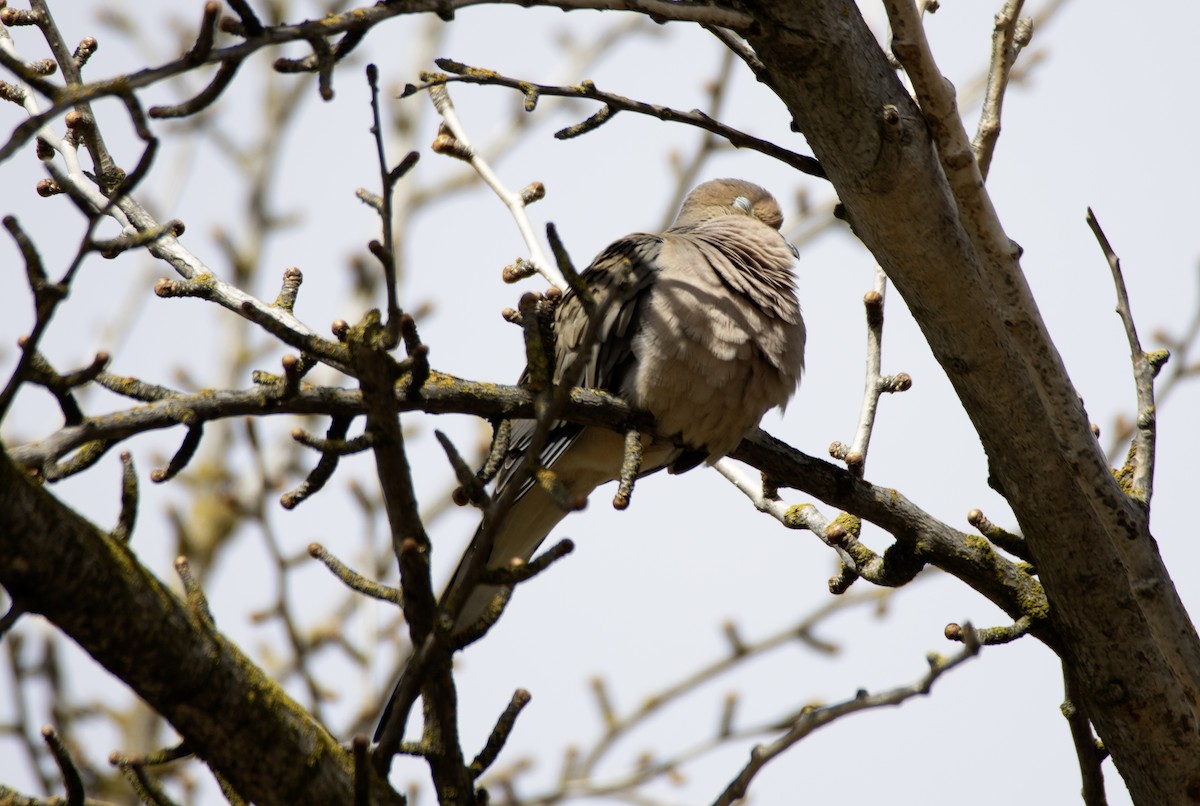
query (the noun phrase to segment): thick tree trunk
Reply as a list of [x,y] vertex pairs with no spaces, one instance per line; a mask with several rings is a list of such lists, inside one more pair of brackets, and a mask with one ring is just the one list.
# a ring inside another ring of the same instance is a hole
[[[1084,410],[1044,326],[1019,267],[1019,248],[1005,239],[983,194],[986,209],[967,209],[953,195],[921,110],[905,91],[854,5],[837,0],[795,0],[782,3],[746,2],[762,28],[749,39],[769,71],[773,88],[790,110],[838,192],[852,226],[901,293],[954,386],[987,451],[995,484],[1008,500],[1032,552],[1051,605],[1050,622],[1057,646],[1083,686],[1083,704],[1138,804],[1200,802],[1200,644],[1158,554],[1143,507],[1121,491],[1093,437]],[[986,217],[993,226],[990,233],[976,225]]]

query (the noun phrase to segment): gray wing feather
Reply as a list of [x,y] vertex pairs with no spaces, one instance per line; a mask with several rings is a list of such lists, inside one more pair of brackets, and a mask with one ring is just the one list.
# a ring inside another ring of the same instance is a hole
[[[621,393],[623,382],[634,362],[633,342],[640,320],[646,291],[653,282],[657,269],[655,265],[662,239],[650,234],[634,234],[610,244],[580,276],[600,304],[610,295],[617,295],[603,305],[604,315],[575,385]],[[572,381],[563,377],[583,348],[588,328],[588,320],[583,304],[574,292],[568,292],[560,303],[555,320],[555,384]],[[514,420],[507,457],[497,476],[497,494],[507,486],[529,447],[535,427],[533,420]],[[541,465],[550,469],[577,439],[582,426],[559,420],[552,428],[550,436],[540,454]],[[532,485],[527,479],[522,486],[522,495]]]

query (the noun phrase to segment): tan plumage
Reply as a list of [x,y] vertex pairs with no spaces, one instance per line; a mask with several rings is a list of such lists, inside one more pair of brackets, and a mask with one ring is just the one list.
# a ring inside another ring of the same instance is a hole
[[[632,234],[603,249],[582,276],[597,298],[613,293],[578,385],[609,390],[653,415],[658,431],[685,445],[645,440],[643,475],[668,467],[678,473],[703,461],[714,462],[732,450],[770,408],[787,405],[802,372],[805,335],[791,270],[795,252],[778,231],[783,220],[778,204],[765,189],[743,180],[723,179],[701,184],[688,195],[673,225],[661,235]],[[606,430],[562,422],[556,426],[540,458],[572,494],[586,496],[599,485],[618,477],[623,456],[623,436]],[[503,522],[497,525],[488,568],[503,567],[516,558],[528,560],[564,514],[542,487],[526,481],[523,493]],[[583,349],[588,322],[581,300],[568,292],[556,312],[555,381],[560,383],[573,357]],[[497,479],[497,493],[509,484],[531,438],[533,421],[514,422],[509,458]],[[499,589],[480,585],[467,599],[454,624],[460,630],[476,622]],[[392,707],[390,702],[375,738],[382,734]],[[447,591],[458,582],[457,572]]]

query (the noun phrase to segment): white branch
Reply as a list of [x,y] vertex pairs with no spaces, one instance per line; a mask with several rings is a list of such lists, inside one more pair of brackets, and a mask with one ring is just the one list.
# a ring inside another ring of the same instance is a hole
[[507,189],[484,158],[473,148],[444,85],[429,88],[430,97],[455,143],[443,151],[470,164],[507,207],[529,251],[529,262],[533,269],[559,290],[565,292],[570,288],[557,266],[547,259],[526,212],[527,200],[523,193],[515,193]]
[[826,538],[826,531],[829,521],[812,504],[788,505],[777,496],[768,497],[764,490],[762,481],[749,477],[734,460],[725,457],[711,466],[729,481],[750,500],[756,509],[769,515],[791,529],[807,529],[835,550],[845,567],[857,573],[858,569],[854,560],[846,550],[829,542]]
[[865,462],[882,388],[882,343],[883,307],[887,284],[886,275],[880,266],[875,266],[873,287],[864,300],[867,311],[867,345],[864,389],[859,421],[850,451],[860,457],[854,464],[861,475]]
[[1032,19],[1019,17],[1024,0],[1007,0],[995,19],[993,46],[981,116],[975,138],[972,143],[982,176],[986,179],[1000,130],[1003,101],[1011,76],[1016,57],[1029,41],[1032,34]]
[[[94,206],[97,210],[104,209],[109,201],[86,175],[79,160],[77,148],[63,139],[47,123],[38,128],[36,136],[60,154],[66,168],[65,177],[70,187]],[[31,118],[38,116],[42,111],[31,88],[13,76],[9,83],[18,86],[23,95],[22,106]],[[0,48],[8,55],[15,59],[22,60],[8,31],[0,25]],[[120,211],[110,208],[110,214],[122,228],[122,234],[131,235],[136,233],[130,223]]]
[[[205,276],[211,292],[209,298],[231,311],[243,315],[246,307],[254,309],[259,319],[266,318],[274,321],[280,329],[289,331],[299,340],[318,338],[318,334],[286,311],[265,303],[217,277],[207,265],[188,250],[169,231],[145,246],[154,256],[167,262],[186,280]],[[77,147],[60,138],[48,123],[37,130],[37,136],[61,155],[66,170],[62,177],[76,194],[85,199],[97,210],[104,210],[122,229],[122,234],[131,236],[141,232],[164,228],[158,221],[129,195],[125,195],[112,204],[85,173],[79,159]],[[22,106],[32,118],[41,112],[31,87],[19,84],[24,96]],[[14,58],[20,58],[6,29],[0,26],[0,48]]]

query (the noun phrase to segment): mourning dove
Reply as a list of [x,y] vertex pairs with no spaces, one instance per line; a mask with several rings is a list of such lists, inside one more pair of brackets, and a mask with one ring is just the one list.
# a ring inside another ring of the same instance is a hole
[[[796,252],[780,233],[782,215],[777,202],[764,188],[743,180],[721,179],[702,183],[687,196],[674,223],[661,235],[634,233],[611,244],[598,255],[581,276],[604,313],[591,346],[584,344],[589,321],[583,302],[572,292],[565,294],[555,313],[554,383],[560,384],[580,351],[588,349],[578,386],[608,390],[653,416],[656,431],[671,441],[643,439],[642,476],[667,467],[678,473],[705,461],[711,464],[735,448],[771,407],[784,407],[797,386],[802,371],[805,336],[792,270]],[[619,477],[624,453],[624,437],[606,429],[563,422],[556,423],[540,455],[541,465],[550,470],[572,498],[585,497],[598,486]],[[506,567],[516,558],[527,562],[566,512],[542,486],[525,479],[519,499],[496,527],[487,569]],[[497,478],[496,495],[512,482],[536,427],[533,420],[514,421],[507,459]],[[480,584],[467,597],[454,622],[454,633],[476,624],[501,588]],[[443,605],[461,577],[470,549],[441,599]],[[379,741],[389,721],[393,703],[389,703],[374,738]],[[398,741],[403,725],[388,732],[392,742]]]

